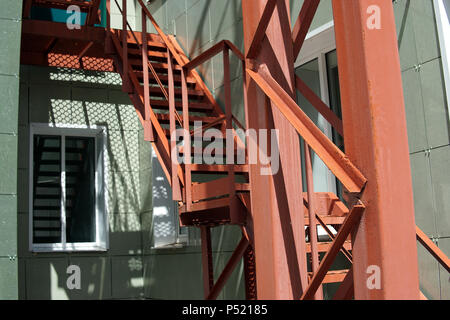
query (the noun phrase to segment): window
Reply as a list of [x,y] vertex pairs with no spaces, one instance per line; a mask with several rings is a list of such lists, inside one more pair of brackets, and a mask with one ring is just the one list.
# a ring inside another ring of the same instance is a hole
[[[341,119],[341,112],[339,82],[335,39],[333,23],[330,22],[308,34],[296,65],[296,73],[334,112]],[[340,196],[342,191],[340,183],[317,155],[313,154],[312,159],[315,192],[332,192]],[[343,139],[309,102],[309,101],[298,92],[297,99],[298,104],[309,117],[339,148],[344,149]],[[306,189],[305,174],[303,184]],[[304,156],[302,147],[302,164]]]
[[30,239],[30,250],[36,252],[69,251],[103,251],[107,249],[107,215],[104,186],[105,176],[105,154],[104,150],[105,130],[101,128],[75,128],[55,127],[48,125],[32,124],[30,132]]

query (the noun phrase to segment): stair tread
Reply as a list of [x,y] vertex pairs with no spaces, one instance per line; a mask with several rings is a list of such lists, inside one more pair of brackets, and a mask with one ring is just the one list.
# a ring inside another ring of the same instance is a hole
[[[348,269],[343,269],[345,270],[332,270],[327,272],[322,283],[326,284],[333,283],[338,283],[342,282],[349,271]],[[308,272],[308,276],[311,278],[313,274],[312,272]]]
[[[167,52],[151,50],[148,50],[148,56],[151,57],[165,59],[167,59]],[[128,49],[128,53],[131,55],[141,55],[142,53],[141,49],[129,48]]]
[[[161,42],[155,41],[154,41],[152,34],[146,34],[148,35],[147,44],[149,51],[154,51],[156,50],[151,50],[151,48],[165,50],[167,50],[167,48],[165,44]],[[138,46],[133,36],[131,35],[127,42],[129,46],[131,45]],[[142,42],[139,36],[137,38],[140,46],[142,43]]]
[[[158,76],[161,81],[162,82],[167,84],[169,79],[168,80],[169,76],[166,74],[158,74]],[[143,71],[141,70],[135,70],[134,72],[138,78],[138,79],[142,79],[143,77]],[[181,83],[182,80],[181,75],[174,74],[174,82],[177,83]],[[196,84],[196,82],[194,78],[192,77],[187,77],[187,79],[186,79],[188,84]],[[149,76],[150,80],[156,81],[156,80],[153,76],[149,69]]]
[[[161,96],[164,96],[159,86],[150,86],[150,94]],[[204,96],[204,92],[200,90],[190,89],[188,89],[188,95],[191,96],[195,96],[200,97]],[[182,92],[181,88],[176,88],[174,89],[175,95],[181,96]],[[165,86],[164,87],[168,94],[168,88],[169,87]],[[143,91],[144,86],[141,86],[141,90]]]
[[[210,111],[213,109],[212,105],[207,102],[195,101],[189,101],[189,107],[190,111],[196,111],[194,110],[201,111]],[[150,103],[153,108],[158,107],[163,107],[167,110],[169,108],[169,104],[167,100],[150,100]],[[182,102],[178,100],[175,100],[175,105],[177,109],[182,109]]]
[[[317,242],[318,252],[328,252],[331,247],[333,243],[331,242]],[[350,240],[346,240],[348,241],[345,241],[343,247],[347,250],[352,250],[352,245]],[[306,251],[307,253],[311,253],[311,245],[310,243],[306,243]]]
[[[168,69],[168,64],[163,62],[152,62],[152,65],[155,70],[163,70],[167,71]],[[142,69],[142,59],[129,58],[129,63],[133,66],[140,66],[140,69],[135,71],[143,70]],[[182,69],[182,67],[176,64],[174,64],[173,67],[174,71],[181,71]]]
[[[343,224],[343,221],[344,223],[346,217],[345,216],[341,217],[333,216],[327,216],[319,215],[320,218],[326,225]],[[309,225],[309,216],[307,215],[305,215],[305,225]],[[316,220],[317,225],[319,225],[321,224],[317,221]]]
[[[226,198],[214,199],[208,201],[204,201],[193,203],[191,208],[191,212],[200,211],[219,208],[226,207],[228,207],[230,202],[229,197],[224,197]],[[183,205],[179,207],[179,212],[182,213],[189,213],[186,211],[186,207],[187,206]]]
[[[227,165],[217,165],[197,164],[191,164],[189,166],[192,172],[197,172],[202,173],[208,172],[206,173],[223,172],[227,172],[228,170]],[[234,171],[237,172],[248,172],[248,165],[234,165]]]
[[[189,121],[191,122],[200,121],[204,123],[209,123],[214,121],[218,118],[217,117],[199,116],[189,116]],[[164,113],[157,113],[156,116],[158,120],[163,121],[165,122],[170,121],[170,116],[168,113],[162,114]],[[180,118],[183,119],[183,117],[184,116],[180,115]]]

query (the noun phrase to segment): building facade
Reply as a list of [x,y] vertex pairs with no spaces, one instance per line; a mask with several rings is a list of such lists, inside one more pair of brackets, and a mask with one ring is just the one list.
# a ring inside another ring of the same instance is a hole
[[[0,143],[2,147],[0,173],[0,299],[203,299],[200,233],[196,228],[180,228],[176,205],[171,199],[171,190],[151,145],[143,139],[144,132],[128,95],[121,90],[121,77],[115,73],[27,65],[20,62],[22,3],[3,0],[0,4],[0,21],[5,31],[0,36],[7,45],[0,48],[0,91],[5,105],[0,110]],[[449,83],[448,45],[445,32],[450,14],[448,0],[399,0],[393,2],[396,19],[407,120],[410,157],[413,182],[416,224],[449,256],[450,252],[450,176],[446,170],[450,164]],[[224,39],[229,40],[240,49],[244,50],[241,0],[154,0],[147,6],[165,33],[174,35],[187,56],[192,58]],[[321,1],[304,46],[296,63],[296,72],[338,115],[340,111],[339,83],[331,1]],[[450,299],[450,275],[418,244],[420,283],[421,290],[428,299]],[[240,231],[238,227],[223,226],[212,229],[212,242],[214,273],[218,276],[238,243]],[[96,224],[82,218],[65,220],[68,226],[63,234],[50,232],[49,216],[44,215],[42,231],[30,217],[32,210],[84,212],[92,202],[96,203]],[[198,69],[208,87],[220,104],[224,105],[224,91],[222,59],[220,54]],[[58,203],[58,195],[46,190],[40,195],[42,202],[37,202],[36,183],[53,183],[51,172],[62,172],[68,181],[60,192],[87,197],[80,203]],[[240,63],[232,59],[231,64],[232,113],[244,124],[245,120]],[[315,186],[323,192],[339,192],[339,185],[319,158],[313,158]],[[219,297],[223,299],[241,299],[245,298],[242,262],[236,269]],[[340,146],[342,142],[322,116],[298,93],[298,102],[317,126]],[[72,265],[79,266],[81,271],[81,289],[68,289],[68,267]],[[131,27],[139,32],[141,16],[135,1],[129,0],[127,12]],[[291,19],[293,25],[303,0],[290,0]],[[120,29],[122,16],[117,8],[111,5],[112,25]],[[81,153],[84,160],[79,168],[66,166],[61,159],[79,161]],[[36,160],[47,164],[46,175],[35,171]],[[72,190],[70,177],[82,181],[83,188]],[[337,288],[328,285],[325,289],[325,297]],[[48,150],[47,158],[38,150]]]

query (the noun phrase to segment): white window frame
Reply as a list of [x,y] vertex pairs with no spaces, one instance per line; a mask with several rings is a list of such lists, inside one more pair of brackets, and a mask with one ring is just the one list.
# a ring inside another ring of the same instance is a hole
[[[106,128],[99,126],[90,126],[57,124],[35,123],[31,123],[29,135],[30,139],[29,148],[30,152],[29,159],[29,250],[33,252],[84,252],[88,251],[97,252],[103,252],[109,249],[108,197],[106,190],[106,181],[108,181],[108,172],[107,168],[108,154],[106,150],[107,133]],[[66,243],[66,228],[64,199],[65,197],[65,152],[61,152],[61,185],[62,189],[61,222],[61,243],[33,243],[33,199],[34,181],[33,177],[34,173],[33,163],[34,151],[34,135],[52,135],[61,136],[61,150],[65,150],[65,137],[75,136],[78,137],[93,137],[95,140],[95,153],[98,157],[95,162],[95,177],[96,203],[95,207],[96,221],[96,241],[83,243]]]
[[[334,22],[332,21],[309,32],[306,37],[301,51],[294,65],[295,69],[307,63],[317,59],[319,68],[320,89],[321,87],[320,97],[324,103],[328,106],[330,105],[329,89],[328,84],[328,76],[326,54],[332,51],[336,50],[336,45],[334,27]],[[336,193],[335,177],[328,168],[328,173],[327,177],[330,188],[329,192]],[[324,129],[324,134],[332,140],[332,126],[324,119],[325,124]]]
[[434,0],[434,7],[439,38],[442,61],[444,80],[446,90],[448,113],[450,120],[450,19],[450,0]]

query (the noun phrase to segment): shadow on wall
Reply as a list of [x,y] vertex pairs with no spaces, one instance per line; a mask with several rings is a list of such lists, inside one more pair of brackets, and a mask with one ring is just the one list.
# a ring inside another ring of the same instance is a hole
[[[110,256],[91,253],[89,254],[43,254],[32,259],[20,259],[21,268],[25,269],[21,278],[26,277],[25,290],[21,290],[20,299],[36,300],[97,299],[138,299],[143,297],[143,267],[141,257],[132,256],[115,258]],[[80,266],[80,289],[72,288],[68,286],[74,283],[71,278],[72,273],[67,273],[68,267],[72,265]],[[132,233],[127,234],[132,237]]]
[[[107,131],[107,162],[105,166],[110,175],[105,183],[109,213],[109,250],[105,252],[65,253],[31,253],[28,248],[28,179],[21,179],[22,184],[18,202],[22,204],[19,210],[18,238],[19,245],[20,295],[21,299],[122,299],[143,297],[142,228],[141,214],[151,214],[151,195],[148,191],[151,181],[145,177],[151,170],[151,158],[150,149],[140,144],[142,140],[141,126],[127,95],[120,91],[121,80],[119,74],[80,71],[76,70],[22,66],[21,81],[20,114],[24,115],[20,123],[19,146],[21,153],[18,162],[19,171],[26,177],[28,168],[29,123],[43,123],[84,126],[104,126]],[[81,290],[68,290],[66,283],[68,275],[66,271],[68,266],[73,264],[81,267]]]

